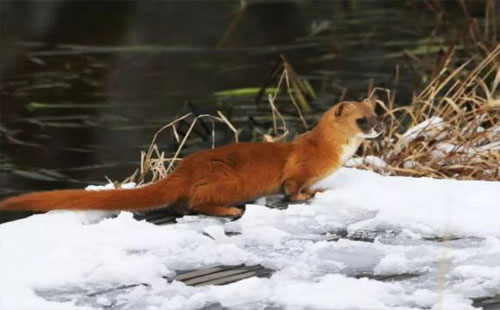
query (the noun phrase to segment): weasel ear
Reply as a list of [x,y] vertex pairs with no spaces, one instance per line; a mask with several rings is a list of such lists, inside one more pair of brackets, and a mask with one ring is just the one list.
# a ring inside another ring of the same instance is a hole
[[372,107],[374,107],[374,101],[370,100],[372,99],[367,98],[363,100],[363,103],[370,105]]
[[341,117],[342,115],[342,114],[344,107],[344,103],[342,102],[338,104],[335,110],[335,116],[337,117]]

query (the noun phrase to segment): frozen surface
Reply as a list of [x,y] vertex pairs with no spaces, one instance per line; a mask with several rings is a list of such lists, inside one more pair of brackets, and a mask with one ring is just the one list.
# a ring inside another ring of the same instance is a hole
[[[390,309],[472,309],[472,298],[500,293],[500,182],[460,181],[381,176],[371,172],[345,168],[316,186],[329,189],[315,197],[310,203],[291,205],[285,210],[272,209],[259,205],[248,205],[242,218],[236,221],[198,216],[185,216],[174,225],[158,226],[133,219],[132,214],[124,212],[113,218],[102,212],[52,212],[0,225],[0,309],[86,309],[90,308],[131,309],[193,309],[217,305],[237,309],[258,309],[270,306],[297,309],[309,308]],[[175,271],[241,263],[262,265],[277,270],[271,278],[251,278],[223,286],[189,287],[180,282],[169,283],[162,277],[172,275]],[[370,275],[411,274],[416,276],[401,281],[385,282],[373,280]],[[147,284],[101,293],[111,288],[142,283]]]

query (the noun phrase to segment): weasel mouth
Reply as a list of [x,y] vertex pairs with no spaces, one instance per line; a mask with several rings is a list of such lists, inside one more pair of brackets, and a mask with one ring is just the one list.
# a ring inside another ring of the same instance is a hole
[[360,133],[358,133],[358,137],[363,138],[375,138],[379,136],[384,132],[384,128],[383,124],[374,117],[368,118],[364,117],[356,120],[359,130],[360,128]]
[[377,131],[374,130],[374,129],[370,129],[372,130],[368,133],[363,133],[359,135],[363,138],[375,138],[382,134],[383,130]]

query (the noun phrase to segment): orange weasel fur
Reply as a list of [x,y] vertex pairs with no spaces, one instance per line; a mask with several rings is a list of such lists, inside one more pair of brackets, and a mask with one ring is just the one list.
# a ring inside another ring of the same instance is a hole
[[315,128],[301,135],[291,142],[269,143],[237,143],[198,152],[184,158],[174,172],[158,182],[140,188],[97,191],[73,190],[63,190],[32,193],[6,199],[0,203],[0,210],[48,211],[57,209],[80,210],[119,210],[136,211],[163,208],[172,205],[180,206],[194,212],[217,216],[239,216],[242,211],[232,205],[282,191],[292,200],[308,200],[318,191],[311,190],[311,185],[337,170],[356,150],[364,138],[373,138],[380,134],[382,127],[375,114],[372,104],[368,99],[362,102],[343,102],[336,105],[325,113]]

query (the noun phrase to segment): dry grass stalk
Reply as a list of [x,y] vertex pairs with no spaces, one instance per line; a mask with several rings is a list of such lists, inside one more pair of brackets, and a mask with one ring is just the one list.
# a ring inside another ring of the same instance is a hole
[[[295,73],[292,67],[285,57],[281,54],[282,64],[282,69],[281,74],[274,92],[268,95],[268,102],[271,108],[273,123],[273,128],[269,131],[270,133],[263,135],[263,140],[267,142],[274,142],[283,140],[290,132],[287,127],[286,122],[283,116],[279,111],[276,104],[276,101],[280,93],[283,86],[283,82],[285,82],[286,92],[290,101],[297,113],[297,116],[302,124],[304,130],[308,130],[309,127],[304,117],[303,112],[309,111],[310,107],[306,97],[315,97],[315,94],[308,82]],[[278,118],[281,125],[278,128]]]
[[[155,134],[152,140],[149,148],[147,152],[141,152],[141,162],[140,169],[135,171],[134,174],[125,179],[122,184],[129,182],[135,182],[139,185],[150,182],[154,182],[163,178],[173,171],[176,163],[182,160],[179,156],[187,140],[200,119],[207,119],[211,121],[212,125],[212,147],[215,147],[215,138],[214,121],[223,122],[234,134],[235,142],[238,142],[238,131],[230,122],[221,111],[217,111],[218,116],[206,114],[195,116],[192,121],[185,135],[181,138],[176,128],[177,124],[194,115],[191,113],[186,114],[176,119],[159,129]],[[171,129],[177,142],[179,144],[173,156],[168,158],[164,151],[160,151],[157,144],[158,135],[167,129]]]
[[[470,69],[471,60],[454,70],[444,68],[418,96],[414,97],[411,105],[403,107],[395,107],[393,98],[388,90],[383,90],[387,96],[387,104],[380,100],[375,100],[383,111],[382,118],[388,125],[383,141],[364,143],[364,156],[371,155],[383,159],[386,164],[375,167],[366,161],[359,166],[374,168],[386,174],[399,175],[426,176],[440,178],[500,180],[500,64],[500,44],[484,60],[474,67]],[[381,90],[376,88],[372,94]]]
[[[277,108],[275,102],[277,98],[281,88],[282,83],[285,78],[287,74],[285,70],[283,70],[278,83],[276,89],[273,94],[268,94],[268,102],[271,108],[273,124],[272,133],[273,131],[274,136],[270,134],[263,134],[263,141],[268,142],[276,142],[282,140],[288,135],[289,131],[286,125],[286,122],[283,116]],[[278,128],[278,117],[281,124]]]

